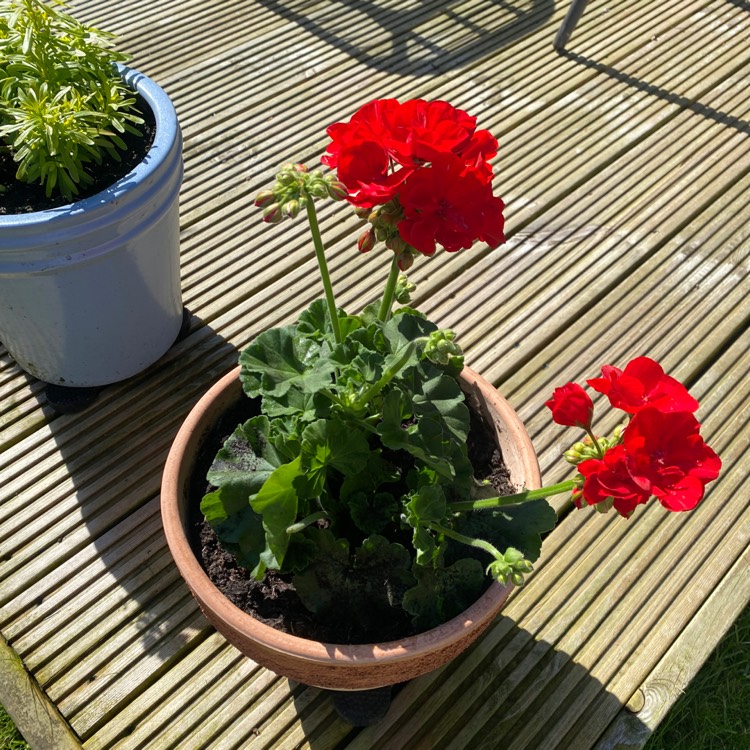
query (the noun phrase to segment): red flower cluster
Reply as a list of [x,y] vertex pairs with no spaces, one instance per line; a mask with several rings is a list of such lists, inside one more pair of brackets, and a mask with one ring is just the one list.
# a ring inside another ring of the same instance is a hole
[[410,100],[401,104],[395,98],[370,102],[357,111],[348,123],[334,123],[326,131],[332,139],[321,162],[337,171],[338,179],[351,191],[348,200],[355,206],[367,209],[395,202],[398,233],[408,245],[425,255],[433,255],[438,244],[450,252],[470,247],[478,238],[493,247],[503,243],[503,201],[492,194],[492,169],[488,161],[497,154],[497,141],[487,130],[476,130],[477,119],[443,101]]
[[[700,424],[692,414],[700,406],[680,382],[665,374],[657,363],[643,356],[630,362],[623,371],[609,365],[602,368],[603,377],[586,381],[589,385],[609,398],[611,405],[632,415],[619,442],[606,441],[607,449],[598,457],[588,457],[577,465],[583,480],[583,488],[576,493],[576,504],[583,498],[590,506],[609,501],[622,516],[628,516],[653,495],[670,511],[692,510],[703,497],[706,483],[717,478],[721,467],[721,459],[704,441],[700,434]],[[589,408],[590,400],[580,386],[571,383],[556,390],[547,405],[552,410],[553,420],[559,424],[584,427],[589,433],[593,407]]]

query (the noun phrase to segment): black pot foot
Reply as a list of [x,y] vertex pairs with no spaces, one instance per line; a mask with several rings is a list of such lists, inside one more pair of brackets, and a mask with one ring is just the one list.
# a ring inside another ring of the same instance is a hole
[[391,699],[391,685],[379,688],[359,691],[328,691],[332,698],[334,707],[341,718],[353,726],[361,727],[373,725],[382,720],[390,707]]
[[182,316],[182,321],[181,326],[173,345],[178,343],[189,335],[191,326],[191,315],[189,311],[186,307],[183,307]]
[[61,414],[71,414],[79,412],[93,404],[101,393],[102,387],[67,387],[54,384],[48,384],[44,390],[46,400],[49,406],[57,412]]

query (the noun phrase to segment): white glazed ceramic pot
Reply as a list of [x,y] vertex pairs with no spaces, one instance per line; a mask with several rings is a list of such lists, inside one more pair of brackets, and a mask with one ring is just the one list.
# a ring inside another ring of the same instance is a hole
[[179,226],[178,197],[183,175],[181,134],[173,104],[159,85],[137,71],[122,67],[123,80],[140,94],[156,116],[155,140],[143,161],[130,173],[105,190],[89,198],[49,210],[0,217],[0,340],[22,369],[45,382],[68,386],[97,386],[123,380],[148,367],[165,353],[178,335],[182,319],[179,260]]

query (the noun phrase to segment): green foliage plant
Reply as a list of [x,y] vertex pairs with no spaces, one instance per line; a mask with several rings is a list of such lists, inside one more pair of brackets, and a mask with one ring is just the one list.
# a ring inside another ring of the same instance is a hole
[[121,136],[126,133],[138,134],[143,121],[138,112],[134,93],[122,81],[115,64],[126,60],[125,56],[111,49],[114,36],[84,25],[60,9],[63,3],[58,0],[0,0],[0,149],[6,149],[17,164],[16,178],[20,181],[42,185],[48,198],[55,190],[71,202],[80,191],[78,187],[92,184],[91,166],[101,164],[104,156],[120,162],[120,152],[127,147]]

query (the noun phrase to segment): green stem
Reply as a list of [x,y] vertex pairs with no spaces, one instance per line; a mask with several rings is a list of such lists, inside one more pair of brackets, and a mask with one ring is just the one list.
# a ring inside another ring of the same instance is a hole
[[576,482],[572,480],[567,480],[556,484],[534,490],[527,490],[523,492],[507,496],[454,502],[448,504],[449,510],[456,511],[475,510],[495,508],[548,497],[548,496],[572,491],[576,486]]
[[313,198],[309,196],[306,202],[307,214],[320,273],[323,284],[334,336],[336,343],[342,342],[338,316],[329,273],[324,252],[324,248],[319,229]]
[[385,323],[390,318],[393,301],[400,270],[398,266],[398,256],[394,253],[388,279],[386,283],[384,293],[379,312],[378,319]]
[[426,342],[428,337],[420,337],[407,343],[396,355],[398,357],[394,363],[386,369],[380,379],[369,387],[358,399],[354,407],[355,411],[363,409],[369,401],[383,389],[400,371],[409,360],[417,346]]
[[328,514],[323,511],[319,511],[308,516],[296,523],[287,527],[286,532],[289,535],[300,532],[320,519],[328,518]]
[[491,544],[485,540],[469,537],[453,530],[442,526],[433,522],[429,522],[425,525],[431,529],[466,545],[482,550],[490,554],[496,559],[503,559],[503,555]]
[[595,447],[600,459],[602,459],[604,455],[604,451],[602,449],[595,435],[590,428],[587,428],[586,431],[593,443]]

